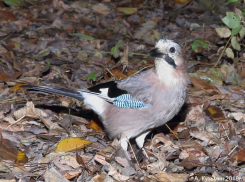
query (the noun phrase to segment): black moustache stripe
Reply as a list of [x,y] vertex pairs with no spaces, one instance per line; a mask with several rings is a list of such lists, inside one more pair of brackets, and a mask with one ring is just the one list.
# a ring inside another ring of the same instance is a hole
[[176,65],[174,60],[170,57],[167,55],[165,57],[166,62],[172,66],[173,66],[174,70],[175,69],[177,65]]
[[[165,61],[172,66],[174,67],[172,68],[176,68],[177,65],[176,65],[174,60],[170,57],[169,58],[168,54],[161,53],[158,48],[154,48],[156,49],[153,49],[149,52],[150,56],[157,58],[161,58],[165,59]],[[165,58],[164,57],[165,55]]]

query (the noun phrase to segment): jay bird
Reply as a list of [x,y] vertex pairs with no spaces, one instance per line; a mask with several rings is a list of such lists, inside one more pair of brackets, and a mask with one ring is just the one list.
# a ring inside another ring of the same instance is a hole
[[21,86],[29,90],[50,93],[66,96],[77,99],[84,102],[88,106],[97,114],[98,114],[110,138],[119,138],[120,145],[126,152],[128,145],[128,140],[131,138],[136,138],[136,143],[141,150],[143,146],[146,135],[153,129],[164,124],[173,118],[178,113],[185,101],[187,93],[187,87],[189,83],[189,77],[187,72],[185,60],[184,60],[181,46],[173,40],[161,39],[156,43],[155,48],[149,52],[150,56],[154,57],[154,67],[139,72],[123,80],[106,82],[87,89],[81,89],[73,90],[65,88],[57,88],[48,86],[26,85]]

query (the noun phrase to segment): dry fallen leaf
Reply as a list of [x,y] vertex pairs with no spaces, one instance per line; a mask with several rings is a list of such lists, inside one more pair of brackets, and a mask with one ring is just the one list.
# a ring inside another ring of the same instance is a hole
[[68,180],[64,177],[63,177],[61,173],[53,167],[52,167],[46,171],[44,175],[44,177],[45,181],[52,182],[69,182],[69,180]]
[[223,38],[227,38],[231,36],[231,32],[229,28],[225,27],[220,27],[222,28],[215,28],[215,30],[219,36]]
[[3,160],[8,160],[19,163],[24,163],[28,162],[28,159],[26,155],[15,147],[15,146],[10,140],[6,139],[1,139],[0,146],[0,155]]
[[94,160],[98,162],[103,165],[107,165],[109,169],[108,175],[112,176],[114,178],[118,181],[125,181],[129,179],[129,176],[125,176],[120,174],[121,173],[117,173],[119,172],[107,162],[104,156],[97,154],[96,154],[94,158]]
[[199,128],[200,127],[204,127],[205,123],[206,124],[205,120],[205,116],[203,112],[203,105],[197,105],[192,107],[191,108],[191,109],[189,113],[187,115],[185,121],[186,126],[188,126],[192,124],[194,125],[192,126],[195,126]]
[[138,9],[136,8],[120,7],[118,7],[117,10],[126,14],[132,14],[136,13]]
[[223,111],[220,107],[214,106],[209,106],[205,111],[206,115],[208,116],[215,121],[227,121],[227,119]]
[[8,11],[2,11],[1,9],[0,14],[1,20],[12,20],[13,21],[17,19],[16,17],[12,12]]
[[103,129],[102,130],[103,126],[102,127],[101,123],[97,117],[95,118],[94,118],[88,123],[88,127],[89,127],[97,131],[102,131]]
[[20,91],[22,88],[20,87],[24,84],[18,84],[14,86],[9,90],[12,92]]
[[56,135],[58,136],[62,134],[62,133],[66,133],[67,132],[64,128],[60,127],[58,123],[53,122],[49,119],[44,117],[40,117],[40,119],[45,125],[49,130],[49,134],[52,135]]
[[4,71],[5,70],[1,70],[0,75],[0,80],[2,81],[6,81],[11,80],[12,76]]
[[14,112],[14,115],[17,120],[26,116],[32,118],[48,117],[47,116],[47,115],[43,110],[36,108],[35,107],[33,103],[31,102],[27,102],[25,107],[20,109],[19,110]]
[[161,150],[168,150],[176,148],[178,148],[178,146],[176,145],[168,138],[162,133],[158,134],[157,134],[153,137],[151,145],[151,148],[154,148],[157,144],[161,143],[164,145],[161,148]]
[[93,10],[105,16],[109,14],[110,13],[110,9],[108,7],[101,3],[98,3],[92,6],[92,8]]
[[193,170],[191,169],[198,167],[196,166],[202,165],[196,156],[192,154],[190,157],[186,158],[180,162],[180,165],[187,169],[188,170]]
[[129,51],[128,40],[126,46],[127,47],[125,47],[123,55],[120,60],[120,62],[123,66],[123,68],[122,72],[127,68],[128,64],[128,57]]
[[23,73],[23,76],[30,77],[35,76],[39,76],[41,72],[41,69],[40,64],[36,64],[34,69],[30,71]]
[[191,134],[190,135],[193,137],[206,142],[209,144],[218,144],[222,142],[216,137],[210,133],[205,131],[193,131],[189,133]]
[[124,167],[129,167],[130,166],[128,160],[125,158],[119,157],[115,157],[115,161],[117,162]]
[[56,149],[55,151],[58,152],[65,152],[77,150],[85,147],[91,144],[92,142],[87,140],[83,140],[79,138],[67,138],[62,140],[57,144]]
[[147,165],[147,171],[152,174],[156,174],[164,170],[165,166],[166,167],[168,163],[166,160],[166,157],[164,152],[160,152],[156,154],[155,155],[155,156],[158,160],[155,162],[151,163]]
[[182,174],[173,173],[171,174],[164,171],[159,172],[157,175],[152,176],[154,175],[149,175],[148,178],[155,180],[153,181],[162,182],[183,182],[188,181],[187,179],[189,175],[184,173]]
[[191,77],[191,82],[194,87],[198,89],[207,89],[214,88],[212,86],[203,80],[195,77]]
[[242,118],[244,122],[245,120],[245,114],[241,112],[236,112],[234,113],[230,113],[230,115],[232,118],[233,116],[235,120],[240,121]]
[[245,161],[245,148],[241,148],[236,154],[236,155],[233,156],[230,160],[233,162],[237,161],[237,163],[240,163]]

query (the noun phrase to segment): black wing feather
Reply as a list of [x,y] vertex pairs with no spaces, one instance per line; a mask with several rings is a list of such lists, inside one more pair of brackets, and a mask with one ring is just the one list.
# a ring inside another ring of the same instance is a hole
[[120,89],[117,87],[117,83],[113,81],[109,81],[109,82],[99,84],[92,87],[88,88],[89,91],[97,93],[101,93],[100,89],[103,89],[108,88],[108,97],[113,98],[117,97],[123,94],[127,94],[128,92],[125,90]]

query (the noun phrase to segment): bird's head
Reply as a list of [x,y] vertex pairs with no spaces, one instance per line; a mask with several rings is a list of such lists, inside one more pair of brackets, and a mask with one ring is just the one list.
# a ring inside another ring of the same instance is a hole
[[169,79],[178,78],[176,77],[182,76],[179,74],[186,74],[186,66],[182,53],[182,49],[180,45],[174,41],[172,40],[165,39],[161,38],[156,44],[154,49],[153,49],[148,53],[153,57],[155,57],[155,67],[157,74],[158,75],[160,79],[165,81]]

